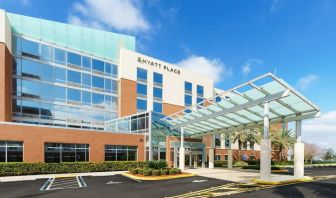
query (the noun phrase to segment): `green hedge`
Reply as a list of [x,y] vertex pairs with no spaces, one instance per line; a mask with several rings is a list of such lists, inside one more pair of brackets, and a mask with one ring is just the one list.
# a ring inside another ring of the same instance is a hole
[[132,168],[142,168],[147,166],[147,162],[127,161],[112,161],[110,162],[93,163],[91,162],[75,162],[53,163],[24,163],[16,162],[10,163],[0,163],[0,176],[26,175],[43,174],[71,173],[86,172],[93,172],[116,171],[123,171],[128,170]]
[[217,167],[227,167],[228,163],[227,161],[221,160],[215,160],[214,162],[214,166]]

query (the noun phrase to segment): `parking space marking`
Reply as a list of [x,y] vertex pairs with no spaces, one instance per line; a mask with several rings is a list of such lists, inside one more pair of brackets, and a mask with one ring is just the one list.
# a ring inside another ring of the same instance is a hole
[[72,176],[68,177],[57,177],[49,178],[45,184],[41,187],[40,191],[57,190],[61,189],[78,188],[87,187],[86,183],[85,183],[83,178],[80,176]]

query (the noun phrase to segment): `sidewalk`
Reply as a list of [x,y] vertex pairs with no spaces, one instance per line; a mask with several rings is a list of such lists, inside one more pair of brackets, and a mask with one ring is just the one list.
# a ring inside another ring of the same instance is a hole
[[56,177],[61,177],[80,176],[110,176],[120,174],[128,171],[112,171],[110,172],[96,172],[78,173],[72,173],[54,174],[50,174],[32,175],[12,176],[10,176],[0,177],[0,182],[8,182],[23,181],[27,181],[41,179],[46,179]]

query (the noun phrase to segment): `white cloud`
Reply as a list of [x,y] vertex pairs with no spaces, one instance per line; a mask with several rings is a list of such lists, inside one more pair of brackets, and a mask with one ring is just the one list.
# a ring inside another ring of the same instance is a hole
[[82,2],[76,2],[73,4],[73,8],[72,12],[68,15],[68,22],[72,24],[97,28],[104,29],[113,29],[121,31],[136,32],[141,32],[148,31],[150,27],[149,22],[145,18],[138,5],[134,0],[85,0]]
[[225,66],[225,64],[219,59],[209,59],[205,57],[201,56],[192,55],[187,58],[177,63],[177,65],[183,68],[197,73],[203,75],[210,77],[214,80],[214,83],[217,83],[221,81],[226,77],[228,77],[232,76],[232,69]]
[[255,66],[259,65],[263,63],[263,61],[259,59],[248,59],[242,66],[242,72],[244,76],[246,76],[251,72],[251,68]]
[[310,74],[312,75],[308,75],[299,79],[296,85],[297,88],[302,90],[306,90],[312,83],[318,80],[318,76],[316,75]]
[[335,149],[336,149],[336,110],[334,110],[324,114],[320,117],[315,119],[304,121],[302,127],[302,138],[306,141],[308,142],[315,143],[325,148],[331,147]]

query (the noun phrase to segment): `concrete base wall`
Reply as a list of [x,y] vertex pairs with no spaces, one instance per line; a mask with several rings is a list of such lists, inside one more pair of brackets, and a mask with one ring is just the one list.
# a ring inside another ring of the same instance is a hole
[[294,176],[298,178],[303,178],[304,176],[304,144],[300,142],[296,143],[295,142],[294,149]]

